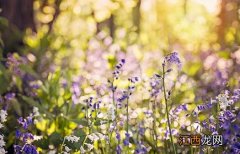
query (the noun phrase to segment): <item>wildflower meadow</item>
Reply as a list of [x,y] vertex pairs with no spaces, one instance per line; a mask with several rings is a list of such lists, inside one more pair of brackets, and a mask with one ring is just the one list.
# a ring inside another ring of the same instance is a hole
[[173,0],[91,0],[87,1],[73,0],[24,0],[20,2],[12,0],[0,0],[0,154],[133,154],[240,154],[240,33],[239,29],[240,21],[240,3],[236,0],[185,0],[181,1]]

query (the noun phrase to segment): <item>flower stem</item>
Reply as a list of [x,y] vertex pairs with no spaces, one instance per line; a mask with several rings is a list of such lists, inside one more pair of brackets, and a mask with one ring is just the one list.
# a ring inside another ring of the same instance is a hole
[[60,148],[61,152],[60,153],[64,152],[63,151],[63,147],[65,142],[65,136],[61,146],[61,150]]
[[175,154],[177,154],[173,141],[172,133],[170,121],[168,108],[168,104],[166,92],[165,81],[165,64],[164,62],[162,66],[163,74],[163,79],[162,80],[163,84],[164,98],[166,107],[167,119],[168,126],[170,134],[170,138],[172,146],[173,149]]

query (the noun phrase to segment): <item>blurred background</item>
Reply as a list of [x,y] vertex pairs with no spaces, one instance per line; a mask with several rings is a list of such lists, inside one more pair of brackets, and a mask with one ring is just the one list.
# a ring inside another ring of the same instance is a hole
[[[95,63],[89,71],[93,71],[94,68],[105,67],[105,62],[112,62],[116,61],[116,55],[129,54],[136,58],[137,62],[145,61],[149,64],[142,63],[143,67],[150,65],[148,59],[153,62],[165,54],[177,50],[183,58],[183,69],[186,74],[191,76],[197,80],[204,76],[204,80],[210,80],[207,74],[202,73],[205,70],[213,70],[214,75],[227,80],[229,76],[236,76],[235,72],[239,72],[239,63],[240,51],[238,51],[238,47],[240,39],[239,26],[239,12],[240,2],[237,0],[135,0],[90,0],[86,1],[72,0],[25,0],[21,1],[11,0],[0,0],[1,11],[0,12],[1,17],[0,20],[2,54],[5,58],[8,53],[17,53],[26,55],[29,60],[33,62],[34,68],[43,78],[47,78],[47,73],[58,68],[71,70],[76,74],[87,70],[86,62]],[[151,73],[155,68],[147,67],[150,70],[143,70]],[[238,81],[233,81],[232,85]],[[95,61],[101,59],[103,61]]]

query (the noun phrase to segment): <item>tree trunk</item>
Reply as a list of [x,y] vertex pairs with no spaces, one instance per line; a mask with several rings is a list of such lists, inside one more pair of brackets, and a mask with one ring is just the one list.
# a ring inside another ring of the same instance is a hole
[[237,28],[238,22],[238,10],[237,8],[238,4],[238,0],[221,0],[220,7],[220,12],[218,16],[220,23],[217,28],[218,40],[222,47],[224,48],[227,44],[226,40],[225,39],[226,34],[230,27]]
[[4,55],[5,55],[9,52],[18,52],[19,48],[23,45],[23,39],[22,41],[24,31],[28,28],[36,32],[36,28],[34,20],[33,0],[0,0],[0,7],[2,10],[2,12],[0,12],[0,15],[8,20],[8,24],[7,27],[2,25],[0,25],[0,29],[2,34],[2,38],[4,43]]

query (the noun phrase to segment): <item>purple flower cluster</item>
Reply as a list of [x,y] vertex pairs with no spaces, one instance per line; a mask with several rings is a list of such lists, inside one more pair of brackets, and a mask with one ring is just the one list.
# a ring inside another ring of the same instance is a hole
[[136,154],[144,154],[148,153],[147,149],[141,141],[137,141],[137,147],[135,151]]
[[119,63],[115,66],[115,69],[113,73],[115,79],[118,79],[121,71],[121,69],[125,63],[125,59],[121,59]]
[[164,66],[166,61],[167,62],[170,64],[176,64],[180,70],[181,66],[181,62],[179,58],[179,56],[177,52],[174,52],[166,56],[163,64]]
[[[28,131],[21,132],[20,129],[17,129],[15,134],[16,138],[20,140],[22,143],[23,144],[18,144],[14,145],[14,150],[16,154],[38,154],[38,153],[35,146],[31,144],[34,140],[34,136],[33,134],[28,132]],[[28,129],[31,124],[33,124],[33,120],[32,116],[29,116],[25,119],[21,117],[18,120],[18,122],[23,129],[26,130]]]
[[30,144],[26,144],[22,147],[18,145],[14,145],[15,153],[16,154],[38,154],[38,153],[35,146],[34,146]]
[[130,134],[126,132],[125,134],[125,138],[123,142],[124,144],[124,146],[129,146],[129,144]]
[[32,116],[29,116],[25,119],[21,117],[18,119],[18,123],[25,129],[29,129],[28,128],[32,123],[33,125],[33,120]]
[[8,54],[7,59],[6,66],[11,70],[12,70],[13,73],[17,75],[22,76],[22,73],[19,67],[23,62],[21,59],[17,59],[15,55],[11,54]]
[[160,75],[156,74],[150,79],[150,88],[151,86],[150,93],[151,97],[154,97],[158,95],[162,88],[161,81],[162,77]]
[[9,93],[8,93],[3,97],[8,101],[10,101],[15,98],[16,94],[11,92]]
[[80,83],[75,81],[76,82],[72,82],[72,88],[71,86],[72,96],[72,100],[74,104],[77,104],[78,102],[78,100],[81,95]]
[[234,107],[233,105],[239,100],[240,93],[239,89],[235,89],[231,97],[229,96],[230,92],[228,91],[224,91],[224,93],[218,95],[215,100],[211,100],[211,102],[202,105],[198,105],[194,112],[196,116],[197,116],[199,112],[204,111],[209,109],[213,109],[218,108],[218,110],[215,116],[212,115],[208,118],[202,121],[201,124],[202,128],[207,131],[212,133],[213,134],[222,134],[223,136],[223,142],[226,147],[224,153],[228,153],[232,154],[239,153],[240,151],[239,143],[240,141],[240,116],[239,109]]

